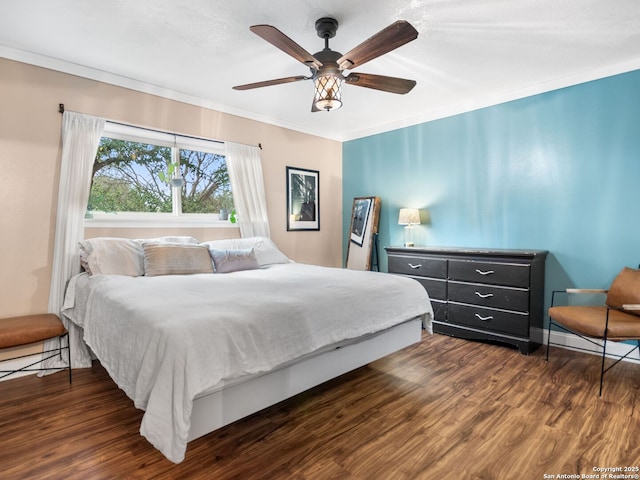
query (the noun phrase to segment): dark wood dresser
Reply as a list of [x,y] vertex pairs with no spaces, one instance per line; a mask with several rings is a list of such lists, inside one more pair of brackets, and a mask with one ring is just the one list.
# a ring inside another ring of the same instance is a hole
[[470,339],[501,342],[515,346],[524,354],[528,354],[540,346],[543,340],[543,312],[546,251],[497,250],[458,248],[411,247],[386,247],[389,273],[409,276],[420,282],[429,293],[434,311],[434,332]]

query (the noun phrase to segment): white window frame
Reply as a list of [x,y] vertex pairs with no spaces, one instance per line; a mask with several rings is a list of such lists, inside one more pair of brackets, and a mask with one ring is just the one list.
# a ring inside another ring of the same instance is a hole
[[[160,228],[165,227],[180,227],[189,228],[196,227],[237,228],[237,225],[231,223],[227,220],[220,220],[218,214],[181,213],[181,195],[174,190],[179,190],[179,187],[171,187],[173,191],[173,213],[137,212],[92,212],[91,218],[85,218],[85,227],[127,228],[150,227]],[[206,152],[225,156],[225,147],[223,142],[163,132],[111,122],[106,122],[102,136],[121,140],[151,144],[173,148],[173,162],[179,161],[179,149],[185,149]]]

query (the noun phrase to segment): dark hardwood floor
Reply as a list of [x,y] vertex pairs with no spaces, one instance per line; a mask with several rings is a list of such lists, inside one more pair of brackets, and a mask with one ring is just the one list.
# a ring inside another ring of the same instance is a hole
[[544,348],[527,357],[510,348],[427,334],[420,343],[189,443],[185,461],[177,466],[168,461],[137,433],[142,415],[96,362],[92,369],[75,371],[72,386],[64,372],[44,377],[28,376],[0,383],[0,479],[258,479],[543,479],[545,475],[594,475],[594,467],[640,467],[640,420],[636,405],[640,390],[640,365],[623,363],[606,374],[603,397],[597,396],[598,357],[554,348],[548,365],[544,360]]

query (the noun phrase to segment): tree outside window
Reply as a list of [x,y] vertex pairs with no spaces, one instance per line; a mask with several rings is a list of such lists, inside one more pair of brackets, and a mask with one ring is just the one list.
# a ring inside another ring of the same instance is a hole
[[[90,195],[87,208],[89,212],[112,212],[169,213],[174,211],[174,205],[178,206],[177,213],[186,213],[215,214],[224,209],[229,210],[233,209],[233,199],[224,155],[203,151],[155,145],[150,143],[139,142],[103,137],[100,142],[93,169]],[[170,178],[178,176],[184,179],[180,188],[172,188]]]

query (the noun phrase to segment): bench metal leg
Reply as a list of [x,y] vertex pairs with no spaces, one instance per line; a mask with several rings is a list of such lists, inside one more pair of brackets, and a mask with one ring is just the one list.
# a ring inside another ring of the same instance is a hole
[[[40,371],[55,370],[59,370],[59,367],[43,368],[31,368],[45,360],[58,356],[60,358],[62,358],[62,350],[67,349],[67,355],[69,374],[69,382],[72,383],[72,380],[70,346],[70,341],[68,332],[58,337],[59,344],[57,349],[47,350],[40,352],[23,355],[5,359],[3,361],[15,360],[29,357],[37,355],[50,354],[49,356],[42,358],[23,367],[13,370],[0,370],[0,379],[4,378],[10,375],[21,372]],[[67,339],[67,347],[62,347],[62,340],[66,337]]]

